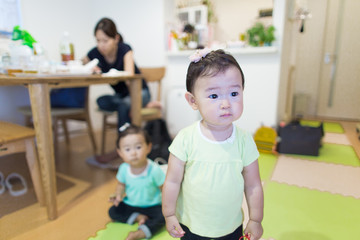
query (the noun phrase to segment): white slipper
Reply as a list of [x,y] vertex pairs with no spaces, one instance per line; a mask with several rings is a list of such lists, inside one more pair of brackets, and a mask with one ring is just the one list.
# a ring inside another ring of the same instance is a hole
[[[24,177],[17,173],[12,173],[8,175],[5,181],[5,184],[9,191],[12,196],[19,196],[24,195],[27,191],[28,190],[26,181],[25,181]],[[19,190],[13,190],[13,186],[10,182],[11,179],[16,179],[20,180],[20,181],[23,186],[23,188]]]
[[2,172],[0,172],[0,195],[4,193],[5,189],[5,181],[4,176]]

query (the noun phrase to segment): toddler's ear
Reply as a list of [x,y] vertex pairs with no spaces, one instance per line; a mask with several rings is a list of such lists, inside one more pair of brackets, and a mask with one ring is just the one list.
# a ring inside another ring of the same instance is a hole
[[185,95],[185,97],[190,106],[195,110],[198,110],[198,106],[196,102],[196,100],[193,94],[189,92],[186,92]]

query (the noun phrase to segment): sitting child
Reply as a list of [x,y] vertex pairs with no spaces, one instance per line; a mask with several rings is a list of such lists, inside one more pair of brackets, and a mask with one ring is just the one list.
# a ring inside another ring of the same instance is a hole
[[114,204],[109,210],[110,217],[115,221],[130,224],[137,222],[139,226],[137,231],[131,232],[127,236],[126,240],[149,238],[158,230],[165,225],[165,220],[162,213],[161,198],[161,192],[165,177],[165,173],[161,170],[157,164],[147,158],[147,156],[150,152],[152,147],[149,136],[146,131],[136,126],[126,124],[118,130],[120,130],[117,142],[117,151],[119,155],[124,161],[120,166],[116,176],[118,183],[114,196],[110,197],[110,201]]

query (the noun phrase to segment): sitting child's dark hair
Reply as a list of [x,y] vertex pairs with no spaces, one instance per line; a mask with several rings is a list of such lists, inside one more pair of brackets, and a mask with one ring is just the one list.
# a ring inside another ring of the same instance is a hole
[[119,150],[120,148],[120,147],[119,143],[121,138],[123,138],[128,135],[133,134],[140,134],[144,136],[146,144],[150,144],[151,143],[151,139],[149,134],[148,134],[146,130],[145,130],[140,127],[130,124],[127,123],[120,127],[118,137],[116,142],[116,146]]

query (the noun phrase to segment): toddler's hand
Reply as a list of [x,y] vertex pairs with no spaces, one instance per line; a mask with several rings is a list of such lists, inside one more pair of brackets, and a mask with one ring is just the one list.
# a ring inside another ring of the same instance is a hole
[[173,215],[165,218],[166,222],[166,228],[168,232],[171,236],[175,238],[179,238],[183,237],[185,233],[181,227],[176,217],[176,216]]
[[259,240],[263,233],[263,229],[261,223],[262,222],[257,222],[250,219],[248,222],[246,227],[244,233],[249,235],[250,239],[251,240]]
[[117,207],[122,200],[121,196],[117,195],[114,193],[115,194],[111,194],[109,197],[109,200],[108,201],[112,203],[113,203],[113,205]]

